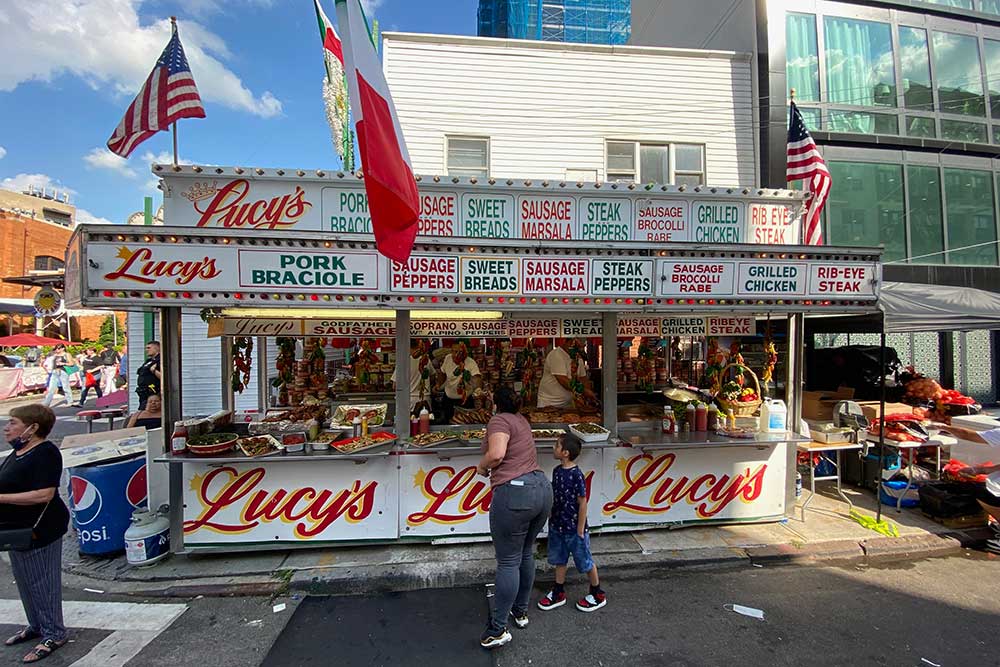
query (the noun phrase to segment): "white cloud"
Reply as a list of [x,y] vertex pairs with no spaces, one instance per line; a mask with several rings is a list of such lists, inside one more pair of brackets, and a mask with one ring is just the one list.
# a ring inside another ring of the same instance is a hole
[[6,149],[2,146],[0,146],[0,159],[2,159],[7,153]]
[[[167,18],[148,25],[140,25],[137,9],[143,0],[33,0],[29,2],[4,3],[0,11],[0,30],[5,36],[0,42],[0,91],[10,91],[22,83],[34,80],[47,82],[64,73],[77,75],[95,89],[110,87],[124,98],[133,96],[141,86],[169,38],[170,28]],[[184,21],[180,27],[186,53],[203,99],[267,118],[281,114],[283,104],[268,91],[256,95],[220,59],[230,58],[229,50],[221,38],[195,22]],[[108,122],[111,129],[118,119]]]
[[[223,0],[180,0],[180,4],[187,12],[199,17],[203,17],[222,12],[226,4],[231,10],[236,3],[231,0],[228,0],[228,3]],[[271,8],[274,4],[274,0],[244,0],[245,3],[254,6],[266,8]]]
[[50,190],[56,190],[76,195],[76,191],[62,184],[57,180],[45,174],[35,174],[19,173],[17,175],[0,180],[0,188],[20,192],[28,189],[29,186],[36,188],[42,188]]
[[93,168],[99,169],[103,169],[115,172],[127,178],[137,178],[137,173],[128,164],[128,160],[113,153],[105,147],[98,147],[93,149],[83,157],[84,161]]
[[361,0],[362,5],[365,13],[369,20],[370,21],[373,17],[374,12],[383,4],[383,0]]
[[112,221],[105,218],[96,216],[84,209],[78,208],[76,212],[76,222],[79,224],[114,224]]

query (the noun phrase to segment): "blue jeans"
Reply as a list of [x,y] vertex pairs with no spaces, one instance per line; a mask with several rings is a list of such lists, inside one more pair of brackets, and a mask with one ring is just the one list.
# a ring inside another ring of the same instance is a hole
[[505,628],[512,608],[520,613],[526,611],[535,575],[534,547],[536,539],[548,518],[552,507],[552,490],[550,481],[542,471],[535,471],[493,488],[490,510],[490,528],[497,561],[496,584],[493,615],[490,620],[490,630],[499,631]]
[[49,378],[47,391],[43,401],[43,405],[50,406],[58,389],[61,387],[66,397],[67,404],[71,404],[74,402],[72,389],[70,385],[70,380],[69,376],[64,370],[56,369],[51,374]]

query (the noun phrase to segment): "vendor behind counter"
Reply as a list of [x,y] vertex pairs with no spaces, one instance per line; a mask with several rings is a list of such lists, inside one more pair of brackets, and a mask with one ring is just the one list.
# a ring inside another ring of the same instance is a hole
[[590,382],[586,357],[586,340],[564,338],[546,355],[541,379],[538,389],[538,397],[537,404],[539,408],[553,407],[561,409],[571,407],[576,403],[587,400],[596,401],[596,396]]

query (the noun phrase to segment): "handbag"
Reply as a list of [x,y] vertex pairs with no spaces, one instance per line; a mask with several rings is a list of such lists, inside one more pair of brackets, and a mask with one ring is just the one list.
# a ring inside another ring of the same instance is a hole
[[93,373],[88,370],[85,374],[85,388],[92,388],[97,385],[96,379]]
[[[0,524],[0,551],[25,551],[30,550],[34,533],[53,498],[50,498],[32,527],[28,528],[4,528]],[[10,454],[3,464],[5,466],[13,454]],[[1,471],[3,466],[0,466]]]

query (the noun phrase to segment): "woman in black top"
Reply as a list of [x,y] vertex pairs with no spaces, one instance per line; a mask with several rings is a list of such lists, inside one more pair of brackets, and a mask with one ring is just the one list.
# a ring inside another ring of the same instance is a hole
[[150,430],[162,427],[162,398],[157,394],[153,394],[148,397],[145,409],[133,414],[126,424],[126,428],[141,427]]
[[66,643],[68,635],[63,622],[61,584],[61,538],[67,532],[69,513],[58,492],[62,469],[62,459],[59,449],[46,439],[55,423],[55,415],[48,407],[38,404],[13,408],[9,414],[10,420],[4,428],[4,436],[13,450],[0,467],[0,524],[7,528],[33,528],[31,547],[27,550],[9,552],[12,569],[29,626],[4,641],[9,646],[36,639],[41,640],[22,660],[26,663],[41,660]]

